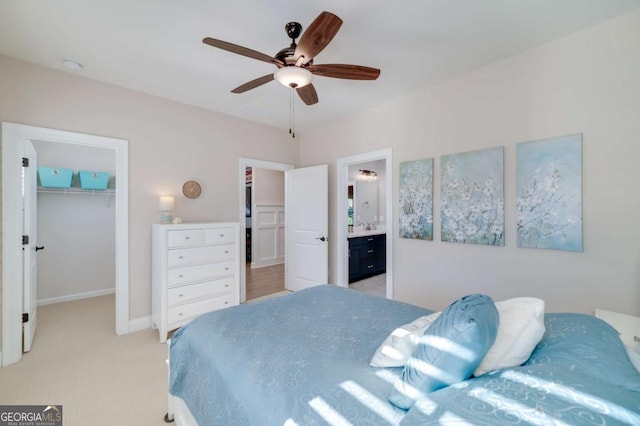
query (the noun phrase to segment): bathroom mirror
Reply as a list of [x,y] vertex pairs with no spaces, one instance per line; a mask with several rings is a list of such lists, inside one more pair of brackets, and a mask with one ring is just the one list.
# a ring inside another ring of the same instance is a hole
[[377,224],[378,204],[378,181],[368,181],[356,180],[353,202],[354,225],[357,226],[368,223],[373,224]]

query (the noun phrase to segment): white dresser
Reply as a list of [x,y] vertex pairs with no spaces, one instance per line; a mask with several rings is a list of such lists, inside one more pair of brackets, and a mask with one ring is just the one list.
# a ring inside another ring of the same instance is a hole
[[153,224],[152,231],[152,321],[153,327],[158,329],[161,342],[165,342],[170,331],[182,326],[198,315],[239,304],[239,223],[208,223]]

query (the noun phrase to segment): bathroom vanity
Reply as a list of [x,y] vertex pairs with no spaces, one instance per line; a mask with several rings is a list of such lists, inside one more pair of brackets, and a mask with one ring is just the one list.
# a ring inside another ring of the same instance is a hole
[[382,231],[368,230],[370,231],[359,231],[349,234],[348,240],[349,248],[349,284],[356,281],[386,272],[386,234]]

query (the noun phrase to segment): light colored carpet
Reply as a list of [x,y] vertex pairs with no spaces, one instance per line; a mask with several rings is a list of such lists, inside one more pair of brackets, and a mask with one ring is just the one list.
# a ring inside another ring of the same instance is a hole
[[157,330],[147,330],[122,336],[115,336],[115,303],[113,294],[89,299],[43,306],[38,309],[38,327],[32,350],[24,356],[19,363],[0,369],[0,404],[40,405],[63,404],[63,422],[64,426],[137,425],[166,425],[163,421],[167,403],[167,345],[159,343]]

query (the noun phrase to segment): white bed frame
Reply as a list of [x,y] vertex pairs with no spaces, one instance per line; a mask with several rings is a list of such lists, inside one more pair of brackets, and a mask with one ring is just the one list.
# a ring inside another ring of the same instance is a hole
[[169,410],[165,417],[165,422],[169,423],[174,422],[176,426],[199,426],[196,420],[193,416],[185,402],[181,398],[168,394],[169,406]]
[[[198,426],[198,424],[184,400],[178,397],[171,395],[168,390],[168,410],[164,418],[165,423],[171,423],[175,422],[175,426]],[[169,387],[170,369],[170,351],[171,341],[169,338],[166,343],[167,345],[167,383]]]

